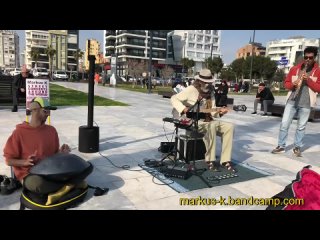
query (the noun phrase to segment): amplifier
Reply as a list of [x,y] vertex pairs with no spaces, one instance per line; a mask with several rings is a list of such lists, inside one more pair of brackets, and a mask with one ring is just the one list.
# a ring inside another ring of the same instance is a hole
[[161,142],[160,144],[160,148],[159,146],[158,150],[163,153],[167,153],[171,152],[174,148],[175,142]]
[[[201,160],[205,158],[206,148],[202,138],[193,138],[189,137],[186,135],[180,135],[179,138],[179,142],[178,147],[179,145],[179,150],[177,159],[181,160],[185,160],[187,164],[191,161],[196,160]],[[196,156],[194,160],[194,146],[196,140]]]
[[161,172],[167,177],[173,177],[183,179],[188,179],[192,174],[188,167],[169,166],[168,166],[167,167],[162,169]]

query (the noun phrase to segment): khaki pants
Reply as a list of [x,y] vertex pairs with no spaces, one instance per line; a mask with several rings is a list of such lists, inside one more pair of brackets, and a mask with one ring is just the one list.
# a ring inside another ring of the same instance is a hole
[[210,122],[199,123],[199,131],[206,134],[203,138],[207,151],[205,155],[205,161],[216,161],[216,142],[217,136],[221,136],[222,145],[221,154],[220,164],[231,161],[233,141],[234,127],[233,123],[223,122],[218,120],[214,120]]

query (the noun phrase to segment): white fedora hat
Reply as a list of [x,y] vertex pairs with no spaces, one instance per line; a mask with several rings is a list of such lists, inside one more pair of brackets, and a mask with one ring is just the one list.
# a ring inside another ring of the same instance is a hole
[[211,71],[208,69],[202,69],[199,74],[200,75],[196,75],[195,78],[196,79],[200,80],[201,81],[209,83],[213,83],[214,81]]

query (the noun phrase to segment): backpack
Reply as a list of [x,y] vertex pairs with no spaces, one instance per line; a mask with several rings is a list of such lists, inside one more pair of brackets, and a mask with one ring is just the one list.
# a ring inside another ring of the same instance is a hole
[[291,184],[287,185],[283,191],[277,194],[271,198],[274,204],[268,206],[265,210],[320,210],[320,174],[310,169],[310,165],[303,167],[303,169],[297,173],[296,178]]

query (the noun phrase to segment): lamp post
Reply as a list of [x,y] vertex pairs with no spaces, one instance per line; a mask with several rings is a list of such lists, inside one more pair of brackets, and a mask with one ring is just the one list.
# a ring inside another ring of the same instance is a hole
[[151,81],[152,65],[152,46],[153,34],[151,30],[149,30],[150,41],[149,48],[150,46],[149,57],[149,77],[148,92],[150,95],[151,91]]
[[255,29],[253,32],[253,40],[251,44],[252,46],[251,53],[251,57],[250,72],[250,82],[252,85],[252,75],[253,61],[254,56],[253,54],[254,50],[253,52],[254,47],[255,35]]

